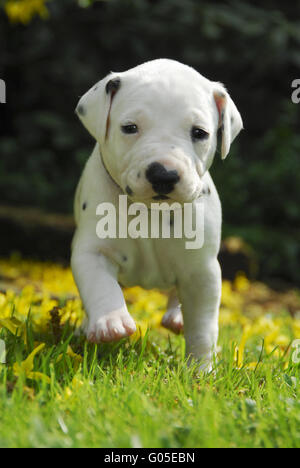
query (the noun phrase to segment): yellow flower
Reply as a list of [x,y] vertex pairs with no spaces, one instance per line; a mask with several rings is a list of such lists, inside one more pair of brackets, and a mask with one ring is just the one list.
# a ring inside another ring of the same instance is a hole
[[261,363],[257,362],[251,362],[247,364],[246,363],[246,368],[250,370],[255,370],[258,366]]
[[244,355],[245,345],[247,341],[251,335],[251,327],[248,325],[244,328],[240,343],[238,348],[236,348],[235,358],[236,362],[238,368],[241,368],[243,365]]
[[234,286],[237,291],[239,291],[243,292],[248,290],[250,286],[250,282],[249,281],[244,273],[241,272],[237,274],[237,275],[234,282]]
[[[67,355],[72,359],[74,360],[74,368],[78,368],[83,359],[81,355],[76,354],[72,349],[70,345],[69,345],[67,349],[66,355]],[[59,362],[62,360],[63,356],[63,354],[60,354],[57,359],[57,362]]]
[[0,294],[0,311],[6,304],[6,298],[5,294],[1,293]]
[[239,311],[242,309],[243,303],[243,297],[237,292],[232,289],[232,284],[228,281],[224,280],[222,286],[222,305],[230,309],[235,311]]
[[31,380],[42,380],[46,382],[47,383],[51,383],[51,382],[50,378],[46,375],[42,373],[33,371],[34,365],[34,357],[45,347],[45,343],[42,343],[34,349],[32,353],[22,362],[20,364],[16,362],[13,366],[13,371],[15,376],[19,377],[21,375],[25,375],[25,377]]
[[0,319],[0,329],[4,327],[5,328],[9,330],[13,335],[20,337],[22,336],[26,345],[27,342],[26,325],[17,319],[13,317],[12,318],[6,319]]
[[292,325],[294,337],[296,339],[300,339],[300,319],[295,319],[295,320]]
[[149,324],[145,321],[136,321],[136,327],[137,329],[135,333],[130,336],[130,340],[133,340],[139,337],[143,338],[146,334],[149,327]]
[[288,346],[289,345],[291,341],[289,337],[283,334],[279,334],[276,338],[275,340],[275,344],[283,348]]
[[[74,376],[74,377],[71,382],[70,386],[68,386],[63,389],[63,393],[62,395],[58,394],[57,397],[58,400],[69,400],[74,395],[74,391],[77,392],[83,385],[84,384],[82,380],[77,376]],[[76,393],[75,394],[75,399],[76,397]]]
[[83,382],[78,376],[74,376],[74,378],[72,380],[72,384],[71,384],[73,389],[76,390],[77,390],[81,387],[82,387],[84,383]]
[[7,15],[12,23],[20,23],[27,24],[31,21],[33,17],[37,15],[44,19],[47,18],[49,13],[45,3],[45,2],[49,0],[8,0],[5,6],[5,10]]
[[67,322],[69,322],[71,326],[74,326],[79,327],[82,323],[84,319],[85,315],[82,305],[81,301],[78,299],[74,299],[67,301],[66,305],[62,308],[61,313],[61,324],[63,325]]

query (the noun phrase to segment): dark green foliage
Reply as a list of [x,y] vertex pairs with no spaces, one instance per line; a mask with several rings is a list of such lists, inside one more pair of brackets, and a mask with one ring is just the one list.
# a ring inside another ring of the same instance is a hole
[[235,143],[227,160],[223,164],[217,157],[212,171],[223,203],[224,215],[224,232],[231,235],[240,233],[257,250],[263,276],[276,276],[295,281],[299,281],[300,237],[299,225],[300,213],[300,152],[299,115],[300,107],[291,102],[291,82],[300,76],[300,2],[234,0],[221,2],[190,0],[123,0],[97,1],[89,8],[81,8],[72,0],[53,0],[50,4],[51,15],[48,21],[35,20],[27,27],[9,25],[4,13],[0,13],[0,77],[7,81],[7,106],[1,105],[0,176],[0,195],[2,203],[37,205],[51,211],[71,212],[72,199],[78,177],[94,143],[72,113],[80,95],[111,70],[121,71],[147,60],[159,57],[173,58],[193,66],[207,77],[225,83],[243,116],[245,129]]

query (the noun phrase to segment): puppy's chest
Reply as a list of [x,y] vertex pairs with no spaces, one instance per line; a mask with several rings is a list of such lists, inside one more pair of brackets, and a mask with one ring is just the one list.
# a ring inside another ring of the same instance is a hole
[[169,289],[175,285],[176,281],[176,273],[169,263],[167,252],[163,255],[155,240],[149,239],[119,239],[115,243],[111,240],[107,246],[101,248],[101,252],[111,259],[119,268],[118,279],[121,285],[125,287],[140,286],[146,289],[158,288],[161,289]]

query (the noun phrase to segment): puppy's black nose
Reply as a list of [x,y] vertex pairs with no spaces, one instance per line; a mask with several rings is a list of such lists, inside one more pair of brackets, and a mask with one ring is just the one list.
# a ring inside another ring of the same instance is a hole
[[146,179],[150,182],[152,186],[154,191],[160,194],[167,194],[173,191],[175,184],[179,182],[180,178],[176,170],[172,170],[168,171],[163,165],[157,162],[154,162],[147,167],[146,174]]

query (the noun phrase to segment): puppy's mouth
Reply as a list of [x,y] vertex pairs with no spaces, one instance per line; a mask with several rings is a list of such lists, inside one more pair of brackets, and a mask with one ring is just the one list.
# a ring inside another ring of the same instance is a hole
[[147,197],[140,196],[136,193],[128,186],[123,191],[124,194],[128,195],[129,199],[135,203],[143,203],[150,207],[151,203],[160,202],[165,202],[169,204],[176,202],[183,205],[185,203],[192,203],[196,199],[202,196],[202,191],[196,190],[190,197],[181,199],[180,197],[176,197],[175,194],[168,195],[160,193],[153,194]]
[[[164,194],[158,193],[158,194],[152,197],[152,199],[156,201],[163,200],[169,200],[170,198],[170,197]],[[125,192],[129,197],[134,198],[134,193],[130,186],[128,184],[125,189]]]
[[131,202],[142,203],[146,204],[148,206],[155,202],[166,202],[169,204],[176,202],[182,204],[186,203],[190,203],[202,196],[203,191],[203,187],[198,187],[191,192],[188,196],[183,196],[179,191],[173,190],[167,194],[159,190],[146,193],[139,193],[139,190],[135,191],[128,183],[123,190],[122,188],[123,193],[127,195],[131,201]]

